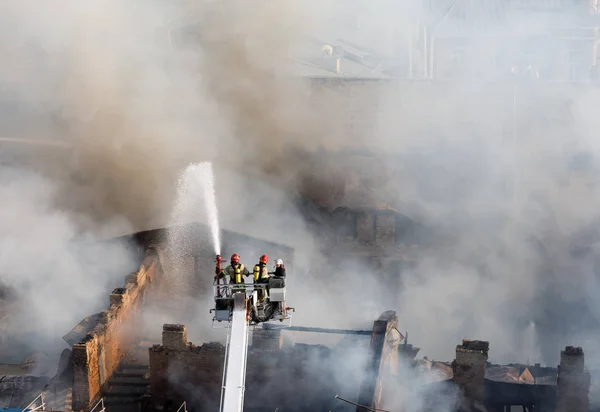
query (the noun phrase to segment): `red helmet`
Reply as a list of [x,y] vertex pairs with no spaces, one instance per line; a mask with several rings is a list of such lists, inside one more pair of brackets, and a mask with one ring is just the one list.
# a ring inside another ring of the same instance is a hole
[[266,255],[262,255],[259,260],[261,263],[265,263],[265,265],[268,261],[268,256]]
[[231,262],[234,263],[239,263],[240,261],[240,256],[236,253],[231,256]]

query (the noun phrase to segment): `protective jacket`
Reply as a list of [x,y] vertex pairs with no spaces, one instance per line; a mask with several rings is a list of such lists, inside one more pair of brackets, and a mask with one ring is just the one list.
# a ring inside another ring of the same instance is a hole
[[284,266],[282,264],[281,266],[277,266],[275,269],[274,276],[276,277],[280,277],[285,278],[286,276],[286,270]]
[[233,264],[228,266],[217,276],[219,280],[227,276],[230,276],[229,284],[240,284],[244,283],[242,277],[243,276],[249,276],[250,274],[249,270],[241,263],[236,263],[238,264]]
[[254,281],[255,283],[266,282],[270,276],[269,275],[267,267],[265,263],[260,262],[254,266],[253,275],[254,273]]

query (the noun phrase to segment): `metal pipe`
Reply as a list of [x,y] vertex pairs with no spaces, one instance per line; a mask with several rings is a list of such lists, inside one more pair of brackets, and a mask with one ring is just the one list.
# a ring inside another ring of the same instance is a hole
[[438,24],[434,29],[431,35],[431,42],[429,58],[430,58],[429,66],[430,72],[430,78],[433,79],[434,75],[434,49],[435,37],[439,29],[443,24],[451,13],[454,8],[460,0],[455,0],[448,10],[444,15],[441,20]]
[[337,399],[341,400],[345,402],[372,412],[390,412],[386,410],[373,408],[362,405],[359,404],[343,398],[338,395],[335,395],[335,399]]
[[278,325],[263,323],[263,329],[272,330],[283,329],[291,331],[321,333],[338,334],[357,335],[370,336],[373,332],[369,330],[358,330],[336,329],[319,328],[309,327],[294,326],[286,327],[281,327]]

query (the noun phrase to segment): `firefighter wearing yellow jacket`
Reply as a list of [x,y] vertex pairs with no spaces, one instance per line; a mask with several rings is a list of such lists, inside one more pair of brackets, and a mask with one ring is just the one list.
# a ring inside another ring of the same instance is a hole
[[254,284],[264,284],[265,288],[259,292],[258,297],[260,302],[264,300],[264,299],[268,298],[268,289],[267,287],[270,276],[267,267],[268,259],[268,255],[262,255],[259,260],[259,263],[254,266],[253,275],[254,273]]
[[[215,279],[222,279],[229,275],[229,285],[242,285],[245,283],[242,276],[250,277],[250,272],[244,265],[240,263],[240,256],[237,254],[233,254],[231,257],[230,265],[228,266],[219,273],[215,275]],[[242,286],[236,289],[243,288]]]

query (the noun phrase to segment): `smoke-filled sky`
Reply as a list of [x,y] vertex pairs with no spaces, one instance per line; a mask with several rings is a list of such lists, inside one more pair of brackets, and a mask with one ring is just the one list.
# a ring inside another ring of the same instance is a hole
[[[75,237],[98,238],[164,225],[170,220],[177,173],[191,161],[213,161],[221,225],[292,245],[297,250],[296,277],[289,288],[301,324],[366,327],[384,309],[395,309],[412,342],[431,358],[452,359],[454,346],[464,337],[491,340],[491,361],[539,361],[556,364],[560,348],[568,344],[583,345],[589,360],[595,359],[598,313],[595,246],[575,256],[571,248],[582,231],[592,232],[597,219],[597,96],[588,86],[488,84],[470,79],[441,84],[402,82],[380,83],[367,89],[312,91],[310,82],[291,75],[298,71],[285,59],[310,54],[304,35],[329,41],[343,37],[382,53],[405,52],[406,24],[418,10],[407,3],[356,2],[356,11],[345,3],[296,1],[150,2],[19,0],[0,4],[0,136],[66,140],[75,147],[73,156],[36,156],[39,175],[2,166],[0,198],[6,212],[0,216],[0,271],[3,283],[15,287],[25,303],[19,309],[48,341],[64,334],[83,317],[105,304],[105,290],[121,284],[120,274],[94,282],[121,262],[125,268],[135,264],[119,250],[107,250],[101,262],[74,255],[68,246]],[[291,178],[298,171],[326,181],[331,168],[350,170],[358,164],[346,155],[316,157],[311,154],[322,147],[334,150],[365,149],[383,155],[359,172],[366,181],[385,171],[386,181],[368,193],[371,201],[388,201],[432,231],[433,242],[419,250],[420,263],[402,278],[403,289],[392,296],[376,267],[348,267],[340,256],[320,256],[321,243],[310,234],[291,200],[298,188]],[[504,28],[507,35],[488,38],[481,50],[511,49],[510,31],[541,33],[553,23],[545,16],[523,11]],[[466,60],[463,73],[482,73],[481,59]],[[542,78],[552,52],[544,48],[537,67]],[[3,165],[12,159],[10,151],[2,152]],[[74,299],[60,297],[67,286]],[[351,132],[347,126],[352,116],[356,124]],[[444,49],[444,39],[437,39],[437,48]],[[506,73],[514,62],[506,58]],[[8,332],[19,333],[13,322]]]

